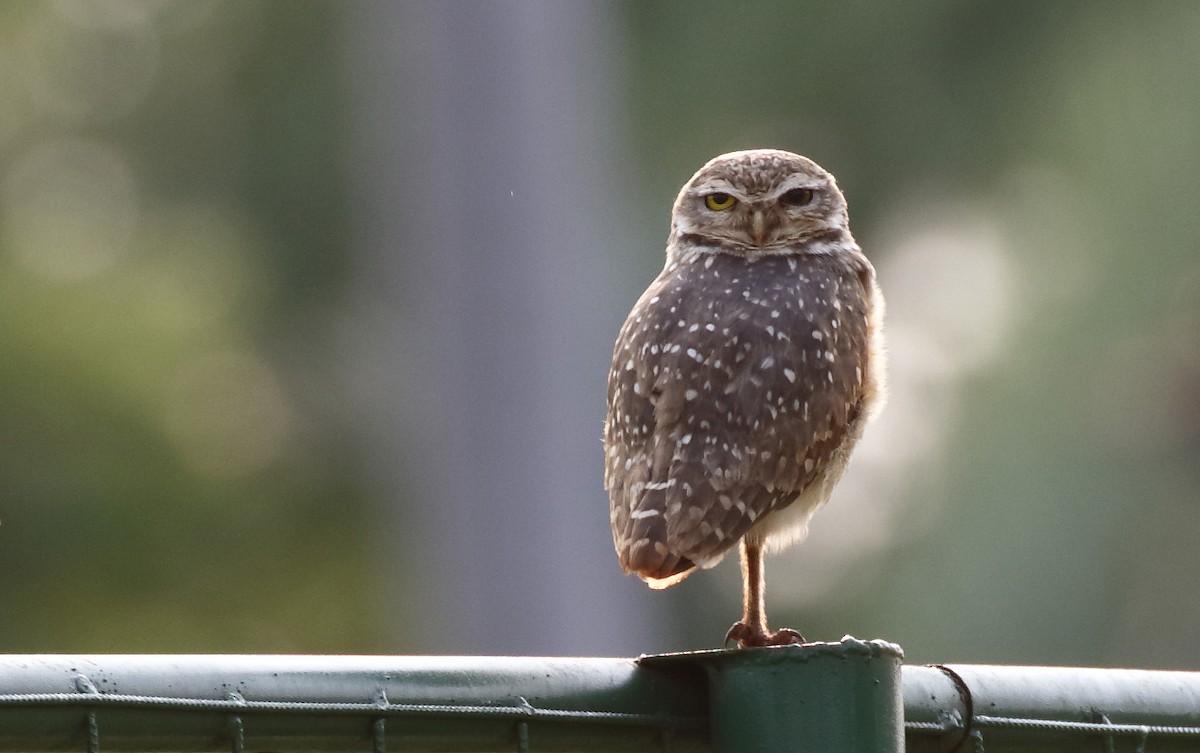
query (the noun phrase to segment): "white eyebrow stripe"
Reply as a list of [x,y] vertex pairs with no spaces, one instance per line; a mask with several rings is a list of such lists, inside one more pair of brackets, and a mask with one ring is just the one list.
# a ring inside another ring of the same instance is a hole
[[749,201],[748,195],[742,191],[736,188],[723,179],[718,178],[696,185],[690,193],[697,197],[702,197],[712,193],[726,193],[743,202]]
[[828,186],[828,181],[816,176],[801,174],[794,174],[783,181],[780,185],[780,190],[789,190],[796,187],[811,188],[822,188]]
[[[786,192],[798,188],[805,188],[817,191],[823,191],[828,189],[829,183],[820,177],[800,174],[790,176],[771,192],[759,198],[759,200],[773,201]],[[748,202],[752,199],[743,191],[737,188],[724,179],[714,177],[694,186],[690,192],[693,196],[700,197],[713,193],[726,193],[743,202]]]
[[828,188],[828,182],[806,175],[794,175],[784,181],[772,192],[768,196],[769,199],[774,199],[791,190],[799,188],[817,191],[822,191]]

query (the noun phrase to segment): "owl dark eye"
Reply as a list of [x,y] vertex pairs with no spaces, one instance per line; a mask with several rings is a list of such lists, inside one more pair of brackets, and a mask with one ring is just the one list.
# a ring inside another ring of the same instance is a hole
[[709,194],[705,196],[705,204],[707,208],[713,211],[722,211],[730,209],[736,203],[736,199],[727,193],[718,192]]
[[803,206],[808,204],[814,199],[814,190],[807,188],[794,188],[782,194],[779,200],[783,205],[793,207]]

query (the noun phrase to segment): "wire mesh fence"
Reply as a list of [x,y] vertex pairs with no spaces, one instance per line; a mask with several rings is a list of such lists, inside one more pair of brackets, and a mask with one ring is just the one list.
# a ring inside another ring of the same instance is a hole
[[627,659],[491,657],[0,655],[0,751],[364,751],[505,751],[516,753],[567,751],[884,751],[1200,751],[1200,673],[1039,667],[901,666],[899,649],[887,643],[846,639],[840,643],[743,651],[718,651]]

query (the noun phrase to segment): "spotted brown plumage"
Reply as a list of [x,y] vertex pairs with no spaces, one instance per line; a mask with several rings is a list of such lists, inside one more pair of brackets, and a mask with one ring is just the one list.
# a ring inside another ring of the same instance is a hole
[[684,186],[675,204],[665,267],[634,307],[617,337],[608,389],[605,485],[609,492],[613,536],[621,566],[657,589],[673,585],[698,568],[713,566],[740,541],[747,588],[744,613],[730,634],[742,646],[796,640],[794,631],[768,632],[762,606],[762,551],[782,547],[803,536],[810,516],[827,499],[868,419],[881,404],[883,376],[880,321],[883,307],[872,267],[849,233],[844,200],[832,176],[804,157],[771,149],[726,154],[709,162]]

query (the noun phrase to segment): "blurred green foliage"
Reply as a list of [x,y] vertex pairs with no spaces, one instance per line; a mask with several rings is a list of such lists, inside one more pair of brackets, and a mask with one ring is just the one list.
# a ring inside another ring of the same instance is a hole
[[[1195,582],[1200,556],[1200,191],[1200,4],[1096,2],[765,2],[739,6],[705,1],[613,5],[633,153],[639,208],[628,220],[648,242],[638,277],[654,275],[671,199],[689,172],[715,153],[756,145],[802,150],[833,171],[848,194],[857,238],[878,264],[897,330],[892,359],[916,388],[896,387],[889,410],[912,418],[894,439],[897,447],[924,431],[937,435],[890,485],[899,500],[882,545],[825,566],[836,591],[787,601],[772,616],[816,636],[878,635],[903,643],[911,660],[1190,666],[1200,664]],[[0,5],[0,649],[7,651],[392,651],[402,638],[381,622],[373,501],[336,338],[354,262],[344,153],[352,133],[348,89],[394,97],[344,73],[346,4],[313,0],[110,2],[62,0]],[[680,647],[699,645],[729,625],[712,600],[731,598],[719,577],[698,576],[683,587],[689,626]],[[991,249],[957,263],[951,227]],[[953,289],[967,299],[966,314],[937,308]],[[979,300],[995,301],[993,317],[970,318]],[[940,237],[950,251],[922,256]]]
[[327,3],[201,3],[12,3],[0,9],[2,36],[4,210],[0,252],[0,642],[7,651],[296,650],[365,649],[374,639],[360,535],[365,518],[351,436],[314,385],[332,378],[322,312],[338,303],[346,263],[345,224],[337,158],[340,129],[338,48],[330,32],[337,10]]

